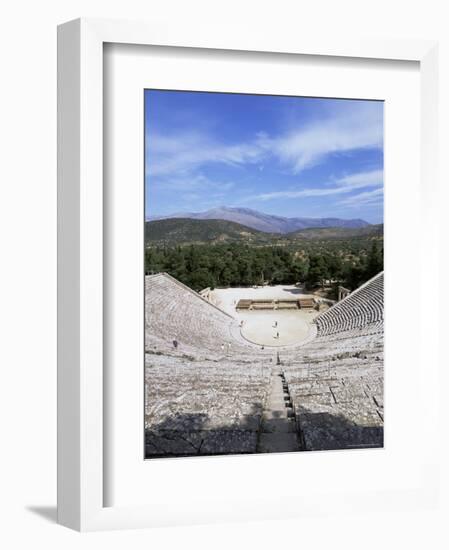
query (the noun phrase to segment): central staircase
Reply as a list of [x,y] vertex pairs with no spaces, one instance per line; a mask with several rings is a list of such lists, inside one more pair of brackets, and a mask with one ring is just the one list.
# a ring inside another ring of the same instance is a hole
[[273,370],[271,377],[269,394],[265,404],[262,416],[261,426],[258,439],[257,452],[262,453],[300,451],[300,446],[296,430],[296,420],[289,393],[288,388],[283,372],[279,368]]

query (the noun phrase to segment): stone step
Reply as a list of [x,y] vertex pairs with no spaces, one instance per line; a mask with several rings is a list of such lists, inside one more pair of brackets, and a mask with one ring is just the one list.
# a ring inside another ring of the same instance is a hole
[[295,421],[287,420],[284,418],[273,418],[271,419],[267,419],[263,421],[261,428],[262,433],[291,433],[296,431]]
[[258,452],[264,453],[277,452],[285,452],[298,451],[299,447],[296,433],[263,433],[259,435]]
[[281,409],[286,407],[288,403],[283,397],[273,396],[268,398],[266,408],[269,409]]
[[264,420],[267,419],[287,419],[289,416],[288,409],[284,407],[275,407],[277,408],[272,408],[263,412],[263,416]]

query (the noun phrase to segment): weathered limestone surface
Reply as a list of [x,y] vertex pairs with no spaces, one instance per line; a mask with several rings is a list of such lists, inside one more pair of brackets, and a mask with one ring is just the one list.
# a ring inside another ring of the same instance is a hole
[[284,368],[297,419],[297,425],[303,439],[305,450],[312,450],[383,446],[383,286],[383,272],[315,319],[318,329],[317,337],[302,348],[300,354],[287,354]]
[[229,454],[254,453],[257,441],[257,432],[244,430],[218,430],[178,431],[166,430],[154,431],[148,430],[146,433],[146,454],[147,458],[162,456],[183,456],[217,454]]

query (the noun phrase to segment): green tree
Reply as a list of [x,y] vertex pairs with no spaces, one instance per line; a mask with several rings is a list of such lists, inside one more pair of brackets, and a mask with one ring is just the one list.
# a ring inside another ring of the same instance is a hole
[[377,240],[373,240],[372,245],[370,251],[368,255],[366,267],[366,278],[367,280],[373,277],[378,273],[383,270],[383,251],[379,250],[379,248]]
[[310,263],[306,281],[308,286],[312,287],[318,284],[324,287],[324,280],[329,278],[329,270],[325,256],[321,255],[310,256]]

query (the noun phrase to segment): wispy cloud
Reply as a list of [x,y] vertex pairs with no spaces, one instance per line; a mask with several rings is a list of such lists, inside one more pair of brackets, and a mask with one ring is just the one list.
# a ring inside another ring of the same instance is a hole
[[383,185],[383,169],[376,169],[378,170],[365,171],[343,176],[336,180],[337,184],[345,188],[351,189],[355,189],[363,187],[376,186]]
[[205,132],[192,132],[164,135],[153,133],[147,137],[146,168],[148,176],[167,176],[189,174],[210,164],[221,164],[235,166],[251,164],[260,167],[260,163],[271,158],[277,160],[284,169],[295,175],[306,169],[317,165],[325,161],[326,157],[333,154],[345,154],[351,151],[370,148],[382,148],[382,121],[376,109],[368,102],[361,102],[349,110],[343,110],[325,118],[301,126],[292,131],[271,136],[265,132],[259,132],[251,139],[244,142],[224,143],[217,141],[215,137]]
[[343,206],[351,208],[357,208],[357,207],[370,205],[372,206],[381,204],[383,199],[383,188],[378,188],[373,190],[357,194],[338,202],[338,206]]
[[267,138],[265,145],[273,150],[280,160],[296,174],[320,163],[331,154],[340,154],[362,149],[378,149],[382,147],[383,139],[383,124],[375,104],[368,102],[360,102],[349,111],[345,109],[326,119],[317,121],[291,132],[287,135],[271,139]]
[[257,139],[252,143],[243,143],[225,144],[217,143],[214,138],[205,134],[193,133],[171,136],[152,135],[147,141],[146,170],[147,175],[156,176],[167,176],[189,174],[209,164],[241,165],[249,163],[254,164],[263,158],[264,152],[258,143]]
[[[274,199],[309,197],[321,197],[331,195],[345,194],[355,190],[363,188],[383,186],[383,170],[373,170],[364,172],[356,173],[338,178],[327,186],[321,187],[283,190],[267,193],[263,193],[250,198],[253,200],[268,201]],[[384,190],[380,189],[381,193]]]
[[217,190],[221,192],[228,192],[234,187],[235,183],[231,181],[224,181],[213,178],[209,178],[200,172],[194,173],[186,173],[175,176],[169,176],[165,177],[161,176],[155,177],[152,181],[152,189],[162,189],[173,192],[190,191],[201,191],[211,193]]

